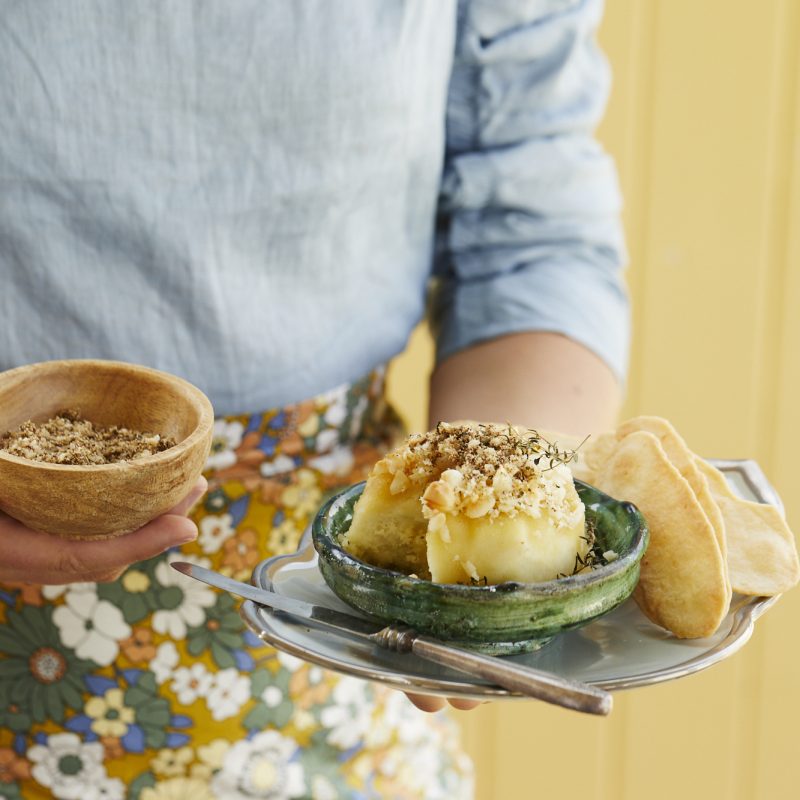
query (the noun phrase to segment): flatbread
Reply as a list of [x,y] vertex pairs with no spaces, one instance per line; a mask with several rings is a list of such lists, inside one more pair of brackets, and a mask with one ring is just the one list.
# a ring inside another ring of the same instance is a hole
[[[722,556],[723,562],[727,564],[727,545],[725,521],[718,505],[712,496],[706,477],[696,465],[696,457],[669,421],[660,417],[652,416],[640,416],[628,420],[617,428],[616,435],[620,439],[637,430],[645,430],[657,436],[668,458],[689,484],[713,529]],[[730,600],[731,587],[727,569],[726,578]]]
[[712,495],[725,521],[727,536],[727,556],[729,576],[733,591],[746,595],[769,596],[781,593],[793,587],[800,579],[800,566],[794,537],[781,513],[775,506],[746,501],[735,494],[720,471],[695,455],[695,462],[698,469],[706,478]]
[[619,441],[611,456],[597,475],[597,486],[617,499],[632,501],[646,517],[650,533],[650,541],[641,563],[641,574],[634,596],[642,611],[655,623],[671,631],[679,638],[705,637],[714,633],[727,613],[730,597],[725,565],[714,530],[688,482],[670,460],[657,437],[648,431],[635,431]]
[[614,431],[609,431],[590,436],[579,450],[575,462],[569,463],[574,475],[585,482],[596,485],[596,477],[602,470],[610,458],[618,443],[618,439]]

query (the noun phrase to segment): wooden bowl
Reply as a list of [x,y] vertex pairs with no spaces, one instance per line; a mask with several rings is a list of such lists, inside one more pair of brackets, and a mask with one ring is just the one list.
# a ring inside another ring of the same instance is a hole
[[0,509],[31,528],[71,539],[104,539],[133,531],[173,507],[189,492],[204,468],[212,440],[214,416],[210,401],[199,389],[179,378],[150,368],[119,362],[99,360],[61,360],[32,364],[0,373],[0,434],[17,429],[24,421],[42,422],[69,408],[99,426],[115,425],[175,438],[177,445],[158,453],[131,461],[97,465],[63,465],[39,462],[0,452]]

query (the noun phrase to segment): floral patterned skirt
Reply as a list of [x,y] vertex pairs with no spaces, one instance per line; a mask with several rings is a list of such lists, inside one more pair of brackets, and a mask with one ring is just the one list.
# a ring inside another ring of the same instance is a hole
[[[129,568],[115,583],[56,586],[0,586],[0,798],[186,800],[389,798],[468,800],[472,795],[471,765],[460,749],[456,729],[447,715],[418,712],[401,693],[349,677],[342,677],[267,647],[243,626],[235,599],[176,573],[167,563],[178,554],[175,550]],[[191,513],[201,530],[197,541],[180,549],[180,557],[247,581],[256,563],[271,555],[293,552],[307,523],[330,491],[362,479],[399,430],[383,398],[383,378],[381,372],[301,404],[260,414],[218,419],[206,473],[210,490]]]

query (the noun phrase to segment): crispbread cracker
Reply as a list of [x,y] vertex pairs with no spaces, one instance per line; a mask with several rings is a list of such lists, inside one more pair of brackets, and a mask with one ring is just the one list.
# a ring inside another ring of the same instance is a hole
[[750,502],[738,497],[732,490],[721,472],[703,460],[695,457],[696,465],[701,473],[707,478],[713,497],[725,519],[728,547],[728,566],[731,585],[735,592],[747,595],[775,595],[792,588],[800,579],[800,568],[794,537],[780,511],[775,506]]
[[592,435],[579,450],[574,465],[570,464],[575,476],[589,483],[595,483],[595,477],[602,469],[611,456],[618,442],[615,432],[611,431]]
[[[720,509],[712,496],[706,477],[696,464],[696,457],[670,422],[663,418],[654,416],[638,416],[623,423],[616,430],[617,439],[621,439],[633,432],[640,430],[647,431],[657,436],[668,458],[688,482],[713,529],[724,563],[728,563],[727,552],[726,529],[724,519]],[[725,572],[730,599],[731,588],[727,568]]]
[[653,621],[682,638],[704,637],[714,633],[727,612],[730,597],[725,566],[714,530],[688,482],[671,462],[657,437],[646,431],[635,431],[619,441],[596,478],[599,488],[617,498],[633,502],[644,513],[650,532],[650,542],[642,561],[640,579],[634,596],[644,613]]
[[[749,502],[736,496],[721,472],[695,455],[668,421],[655,416],[641,416],[626,421],[615,430],[590,437],[579,450],[577,461],[569,464],[575,476],[620,499],[630,499],[639,505],[649,522],[655,508],[670,511],[668,497],[674,498],[676,492],[683,497],[693,497],[692,510],[682,526],[664,526],[665,536],[702,542],[708,551],[707,530],[712,529],[718,553],[701,567],[716,573],[720,559],[727,600],[732,592],[748,595],[774,595],[787,590],[800,581],[800,563],[794,537],[779,510],[770,505]],[[675,628],[666,613],[654,611],[651,591],[644,582],[635,595],[649,616],[669,629],[679,636],[687,636],[685,627]],[[629,439],[644,432],[656,438],[661,450],[658,458],[654,457],[652,444],[631,448]],[[686,483],[678,491],[674,473],[664,469],[662,456]],[[653,479],[653,475],[661,475],[663,485]],[[641,460],[636,462],[637,447],[641,449]],[[680,609],[680,598],[675,594],[676,609]],[[721,598],[715,596],[711,605],[718,604]],[[683,519],[686,512],[683,508],[677,517]],[[551,434],[557,440],[564,439],[559,434]],[[670,595],[662,588],[662,599]],[[651,473],[655,460],[658,472]],[[625,462],[623,471],[618,458]],[[651,556],[658,556],[658,546]],[[717,613],[706,610],[710,617]],[[698,552],[696,558],[706,558]]]

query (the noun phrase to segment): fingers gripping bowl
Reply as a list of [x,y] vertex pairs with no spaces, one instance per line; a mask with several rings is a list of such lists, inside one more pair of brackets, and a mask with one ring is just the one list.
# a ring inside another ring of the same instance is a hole
[[319,567],[328,586],[346,603],[368,615],[386,623],[402,622],[454,645],[496,655],[527,652],[539,648],[560,632],[584,625],[617,607],[629,597],[638,581],[640,561],[647,545],[648,533],[644,518],[632,504],[617,501],[581,481],[574,482],[585,509],[587,525],[592,525],[598,548],[618,554],[614,561],[585,572],[536,583],[509,581],[493,585],[466,585],[454,583],[438,583],[369,564],[353,556],[341,544],[352,523],[354,506],[364,491],[364,483],[354,485],[329,500],[312,523],[313,542],[319,557]]

